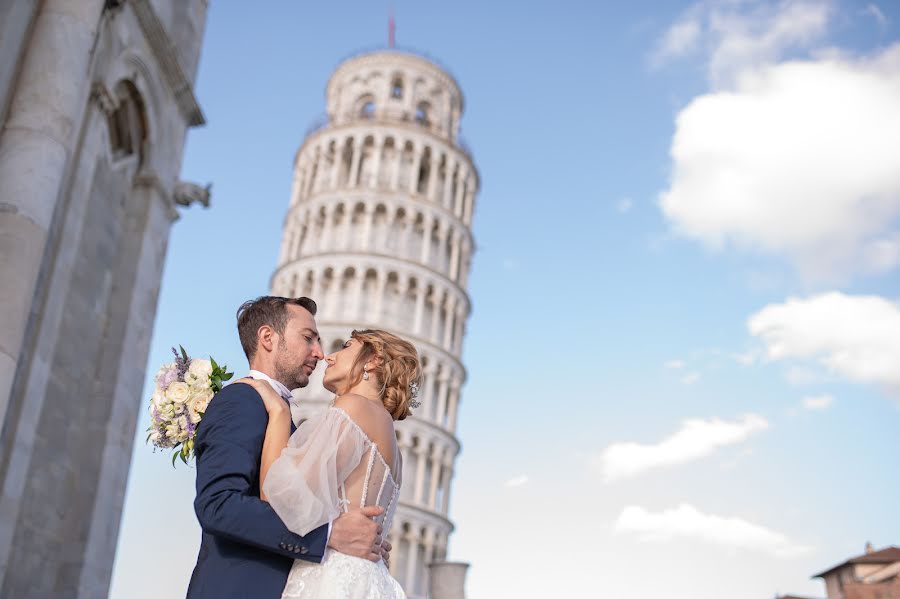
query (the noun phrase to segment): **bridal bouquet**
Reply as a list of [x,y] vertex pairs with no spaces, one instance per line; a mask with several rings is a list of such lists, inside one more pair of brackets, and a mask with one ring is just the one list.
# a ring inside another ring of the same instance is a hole
[[175,448],[172,457],[172,465],[179,456],[185,464],[192,457],[196,430],[211,399],[234,374],[226,371],[227,366],[219,366],[214,359],[191,359],[183,348],[179,352],[172,348],[176,361],[162,365],[155,377],[155,389],[150,402],[151,425],[148,430],[147,441],[161,449]]

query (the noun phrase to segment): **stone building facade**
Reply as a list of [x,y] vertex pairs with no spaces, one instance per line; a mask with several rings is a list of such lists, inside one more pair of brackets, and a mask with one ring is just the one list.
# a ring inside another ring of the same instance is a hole
[[108,590],[168,236],[179,205],[209,201],[208,190],[178,179],[187,129],[205,122],[192,90],[206,17],[207,0],[12,0],[0,6],[0,315],[0,597],[106,598]]
[[[460,357],[470,303],[466,290],[474,244],[470,227],[479,180],[475,164],[458,137],[464,98],[455,80],[437,64],[416,55],[391,50],[360,55],[339,65],[326,86],[327,114],[307,135],[296,155],[293,187],[285,220],[280,259],[271,284],[274,295],[313,297],[319,304],[318,324],[326,351],[336,350],[353,329],[376,327],[391,330],[416,343],[424,366],[420,409],[396,427],[404,465],[400,502],[389,537],[394,547],[390,569],[412,599],[428,595],[430,571],[440,571],[446,558],[448,538],[454,527],[447,517],[455,458],[460,448],[455,432],[465,370]],[[295,419],[325,408],[332,398],[321,386],[321,367],[296,405]],[[461,597],[463,566],[448,564],[445,572],[434,578],[454,582]]]
[[[871,543],[867,543],[863,554],[853,557],[814,576],[813,578],[821,578],[825,585],[827,599],[900,599],[900,547],[890,546],[876,551]],[[775,599],[811,599],[794,595],[776,595]]]

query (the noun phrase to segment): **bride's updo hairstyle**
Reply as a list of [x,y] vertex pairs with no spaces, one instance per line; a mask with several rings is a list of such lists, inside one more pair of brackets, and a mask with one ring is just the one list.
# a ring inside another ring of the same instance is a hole
[[350,336],[362,345],[349,374],[346,387],[348,390],[361,382],[366,362],[371,361],[376,367],[368,371],[370,377],[375,376],[375,383],[381,387],[381,399],[385,407],[395,421],[405,419],[411,412],[414,390],[417,390],[421,371],[417,349],[410,343],[382,329],[353,330]]

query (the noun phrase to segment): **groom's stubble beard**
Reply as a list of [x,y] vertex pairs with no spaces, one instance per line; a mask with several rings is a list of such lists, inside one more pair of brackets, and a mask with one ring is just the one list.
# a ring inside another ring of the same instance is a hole
[[290,390],[306,387],[309,383],[309,376],[305,373],[304,368],[306,361],[300,361],[298,362],[288,355],[286,344],[283,336],[279,341],[279,355],[276,359],[275,364],[275,378],[283,384]]

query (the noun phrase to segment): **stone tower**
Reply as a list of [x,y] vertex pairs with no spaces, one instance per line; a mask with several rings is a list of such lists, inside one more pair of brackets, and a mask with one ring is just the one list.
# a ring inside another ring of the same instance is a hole
[[177,216],[176,206],[209,199],[205,188],[178,180],[186,129],[205,122],[192,90],[205,23],[207,0],[24,0],[0,4],[0,364],[0,596],[22,598],[92,598],[107,597],[148,352],[170,227]]
[[[274,295],[313,297],[319,304],[318,323],[326,352],[336,350],[354,328],[380,327],[414,341],[424,364],[424,379],[420,387],[421,407],[396,427],[404,465],[401,499],[389,538],[394,546],[390,569],[410,597],[426,597],[428,564],[446,560],[448,536],[454,527],[447,517],[454,462],[460,446],[455,434],[461,386],[466,374],[459,357],[470,305],[466,288],[473,248],[471,221],[479,180],[473,160],[458,136],[464,99],[457,83],[444,69],[417,55],[391,50],[359,55],[340,64],[326,85],[327,115],[308,132],[295,158],[293,187],[285,223],[278,267],[271,280]],[[296,419],[327,406],[332,396],[321,388],[321,367],[296,408]]]

